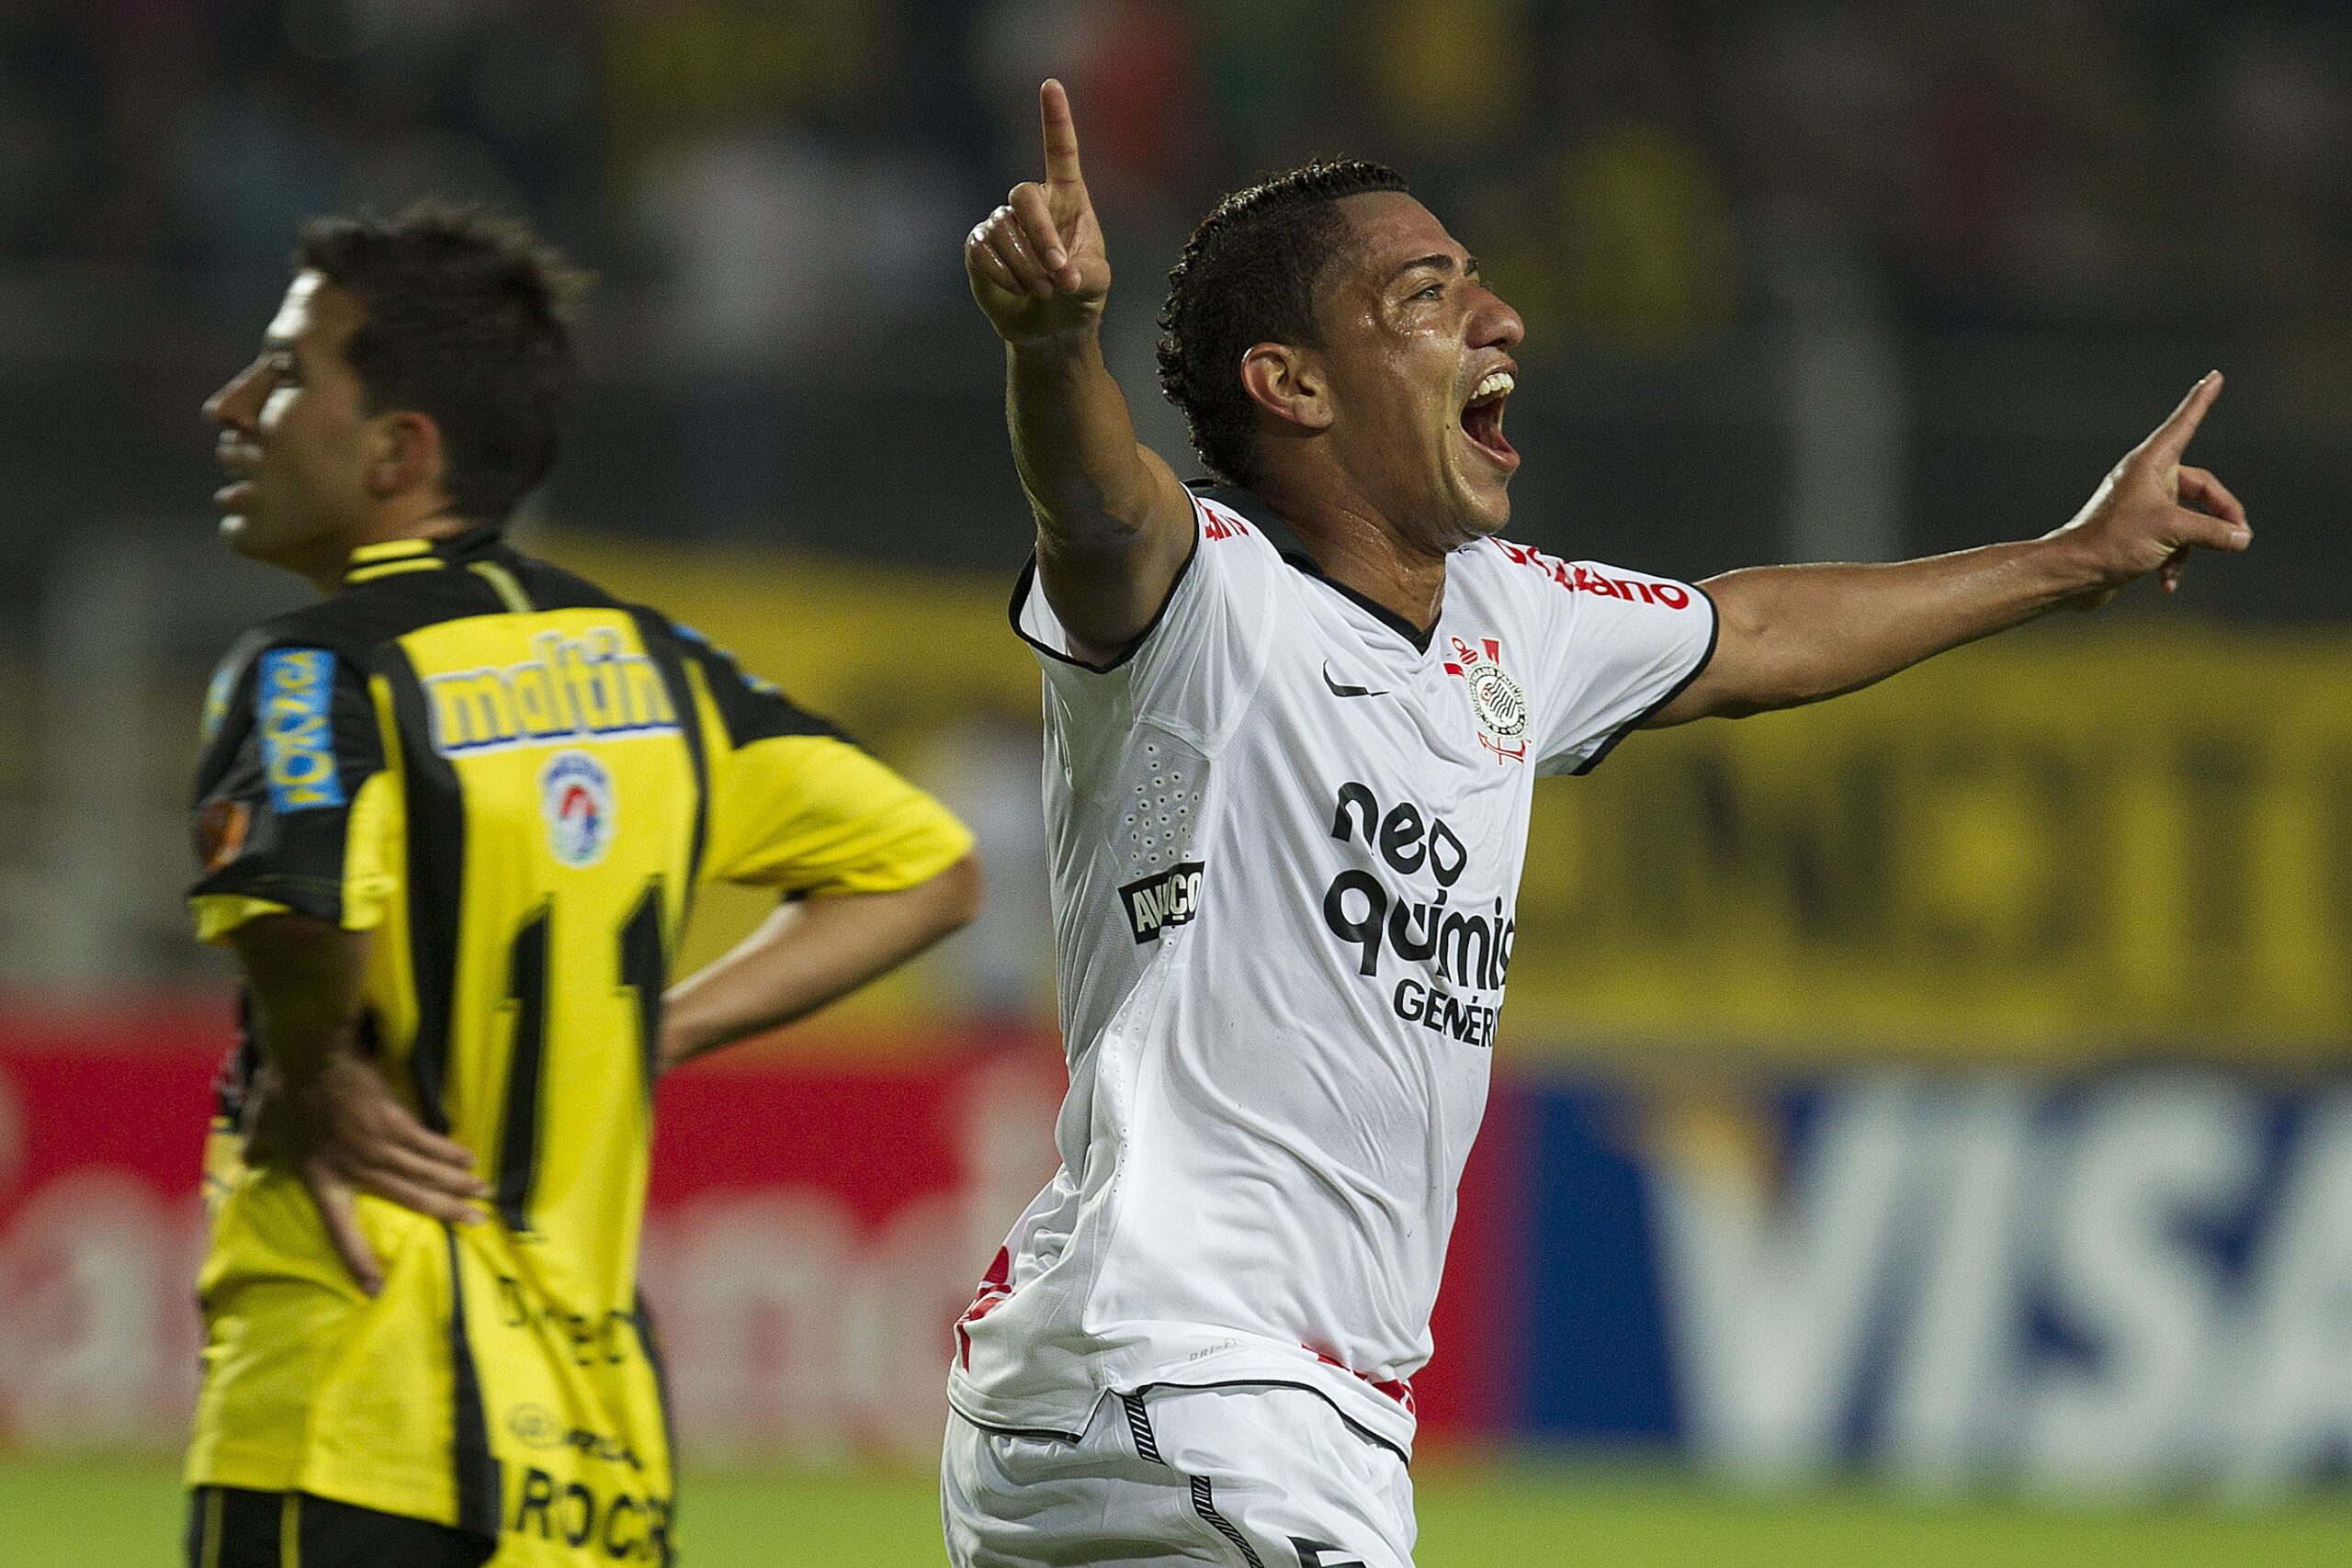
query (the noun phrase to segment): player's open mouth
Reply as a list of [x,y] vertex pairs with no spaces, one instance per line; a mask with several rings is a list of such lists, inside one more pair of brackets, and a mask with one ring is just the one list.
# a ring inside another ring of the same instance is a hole
[[1512,373],[1497,369],[1482,378],[1462,412],[1461,425],[1467,441],[1507,470],[1515,469],[1521,458],[1503,434],[1504,405],[1516,385]]

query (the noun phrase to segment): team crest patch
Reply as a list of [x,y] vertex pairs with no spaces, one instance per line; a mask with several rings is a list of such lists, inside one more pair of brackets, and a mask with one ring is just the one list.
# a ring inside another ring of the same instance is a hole
[[605,767],[583,750],[566,750],[550,760],[540,773],[542,811],[549,829],[551,852],[561,863],[575,867],[592,866],[602,859],[613,838],[615,804],[612,784]]
[[1528,706],[1522,687],[1499,664],[1499,639],[1486,637],[1475,646],[1457,636],[1450,639],[1453,657],[1442,665],[1447,674],[1463,678],[1469,693],[1474,716],[1480,728],[1480,742],[1501,760],[1525,761],[1527,751]]

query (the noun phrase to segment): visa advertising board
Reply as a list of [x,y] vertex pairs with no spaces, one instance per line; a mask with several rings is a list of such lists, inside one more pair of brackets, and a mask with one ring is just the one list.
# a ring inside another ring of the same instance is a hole
[[[1414,1382],[1430,1443],[1564,1442],[1658,1450],[1749,1482],[1795,1482],[1863,1467],[1928,1485],[1982,1483],[2082,1490],[2270,1493],[2341,1474],[2352,1451],[2352,1083],[2263,1084],[2214,1071],[2161,1070],[2050,1083],[1996,1074],[1848,1073],[1764,1091],[1614,1087],[1503,1074],[1470,1172],[1436,1327],[1438,1358]],[[689,1448],[820,1462],[935,1453],[951,1327],[1010,1219],[1049,1171],[1059,1059],[1036,1039],[876,1058],[743,1055],[686,1069],[664,1083],[643,1276],[668,1348],[677,1418]],[[189,1289],[203,1244],[196,1162],[223,1020],[210,1011],[7,1025],[0,1039],[0,1439],[39,1445],[177,1442],[195,1391],[197,1329]]]
[[1518,1120],[1524,1273],[1510,1428],[1534,1436],[1652,1442],[1754,1481],[1797,1480],[1861,1464],[1938,1485],[2000,1480],[2075,1489],[2274,1490],[2340,1473],[2352,1452],[2352,1093],[2343,1082],[2282,1089],[2204,1072],[2150,1071],[2052,1086],[1984,1075],[1853,1074],[1770,1095],[1635,1094],[1553,1087],[1520,1090],[1506,1107]]

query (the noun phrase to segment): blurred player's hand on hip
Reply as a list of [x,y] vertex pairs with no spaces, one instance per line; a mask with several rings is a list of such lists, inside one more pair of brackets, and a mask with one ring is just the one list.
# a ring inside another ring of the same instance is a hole
[[2049,538],[2077,549],[2091,585],[2067,602],[2075,608],[2091,609],[2105,604],[2121,586],[2154,570],[2168,593],[2177,588],[2190,551],[2198,547],[2242,552],[2252,540],[2244,507],[2211,471],[2181,462],[2188,444],[2222,386],[2222,377],[2215,370],[2199,380],[2172,414],[2113,468],[2079,513]]
[[1077,134],[1066,91],[1058,81],[1047,80],[1040,91],[1046,179],[1015,186],[1001,207],[970,231],[965,248],[967,274],[976,300],[1001,338],[1015,344],[1094,329],[1110,287],[1111,272],[1102,235],[1081,175]]
[[290,1171],[303,1182],[318,1207],[329,1239],[363,1290],[374,1295],[383,1288],[382,1268],[356,1217],[355,1196],[364,1191],[442,1221],[469,1224],[483,1217],[473,1202],[489,1190],[476,1173],[470,1150],[424,1126],[397,1096],[376,1066],[345,1048],[331,1050],[316,1074],[297,1086],[273,1068],[265,1068],[248,1122],[245,1157],[250,1165]]

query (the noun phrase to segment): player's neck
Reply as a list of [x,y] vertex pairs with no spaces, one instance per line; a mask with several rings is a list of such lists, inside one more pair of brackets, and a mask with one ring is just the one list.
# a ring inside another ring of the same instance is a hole
[[1326,578],[1392,613],[1426,635],[1442,613],[1449,552],[1420,547],[1359,494],[1310,491],[1306,487],[1285,488],[1277,481],[1261,483],[1258,492],[1292,529]]

